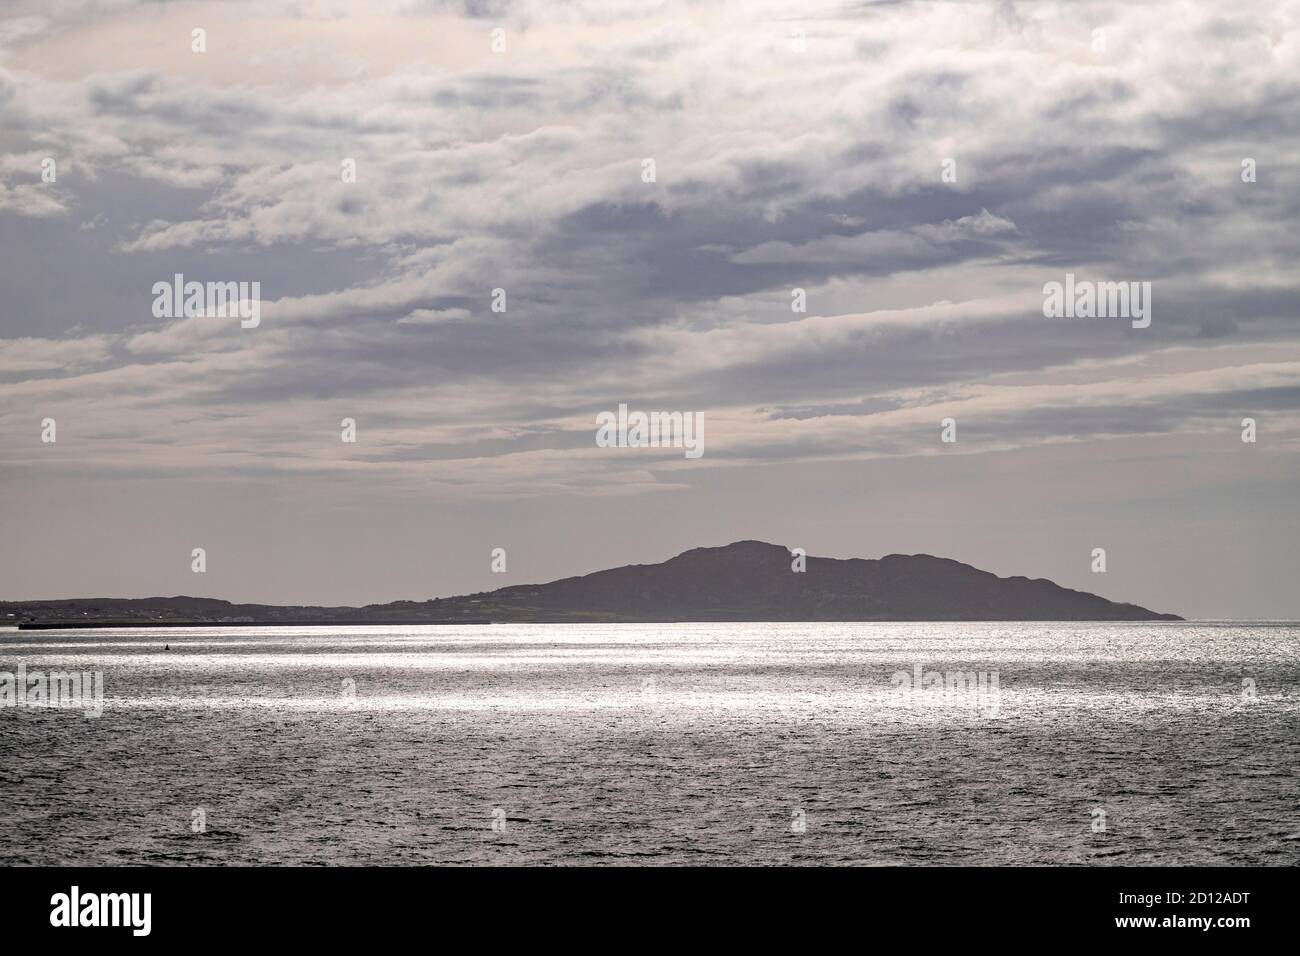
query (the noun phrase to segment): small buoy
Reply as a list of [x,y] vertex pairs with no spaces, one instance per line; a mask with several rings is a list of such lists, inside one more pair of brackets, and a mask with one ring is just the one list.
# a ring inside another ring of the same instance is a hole
[[165,644],[164,650],[169,652],[170,648],[169,644]]

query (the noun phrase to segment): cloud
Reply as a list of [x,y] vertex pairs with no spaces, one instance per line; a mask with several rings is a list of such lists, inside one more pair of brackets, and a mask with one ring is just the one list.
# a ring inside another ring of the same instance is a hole
[[0,375],[44,373],[55,371],[75,374],[106,363],[111,360],[111,339],[106,336],[86,336],[81,338],[58,340],[27,338],[0,339]]
[[433,325],[448,322],[463,321],[471,318],[472,314],[469,310],[461,308],[453,308],[449,309],[416,309],[397,321],[399,325]]
[[[24,290],[23,333],[0,326],[7,427],[21,431],[37,405],[77,417],[104,472],[372,475],[375,495],[526,496],[589,493],[594,474],[622,494],[686,487],[713,464],[935,453],[929,436],[940,412],[959,410],[971,452],[1125,434],[1218,428],[1234,401],[1274,409],[1290,437],[1297,287],[1300,31],[1285,5],[1092,3],[972,6],[880,4],[807,18],[802,51],[783,5],[505,3],[483,15],[440,4],[190,4],[181,12],[125,2],[18,6],[0,28],[0,216],[42,220],[41,249],[76,250],[74,262],[30,257],[0,265],[5,287]],[[710,452],[693,473],[669,456],[618,460],[587,446],[594,413],[625,400],[707,413]],[[1155,283],[1156,318],[1150,331],[1042,319],[1041,285],[1066,273]],[[257,330],[211,317],[153,320],[148,287],[178,271],[202,279],[261,282],[265,301]],[[350,456],[322,440],[342,415],[362,420],[368,445]],[[60,158],[58,186],[39,184],[39,158]],[[209,52],[190,53],[189,29],[207,26]],[[144,453],[126,450],[122,435],[152,436]],[[491,27],[506,30],[507,52],[492,52]],[[41,293],[74,268],[75,288]],[[1257,182],[1242,182],[1242,158],[1258,162]],[[808,312],[791,312],[793,288],[805,290]],[[507,292],[506,312],[490,308],[496,288]]]

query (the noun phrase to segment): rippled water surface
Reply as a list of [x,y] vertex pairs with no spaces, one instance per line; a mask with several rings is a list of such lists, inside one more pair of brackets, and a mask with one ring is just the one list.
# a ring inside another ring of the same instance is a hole
[[[1163,624],[818,624],[134,629],[0,632],[0,669],[103,671],[105,701],[97,720],[69,708],[0,707],[0,863],[150,863],[849,864],[1300,863],[1300,626]],[[983,691],[904,690],[918,664],[922,674],[982,673]],[[194,833],[199,808],[207,825]]]

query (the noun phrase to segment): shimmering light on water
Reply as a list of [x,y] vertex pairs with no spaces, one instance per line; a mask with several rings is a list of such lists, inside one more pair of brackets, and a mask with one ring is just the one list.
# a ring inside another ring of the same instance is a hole
[[[1300,626],[1275,625],[997,623],[129,629],[0,633],[0,668],[103,670],[106,712],[97,721],[73,712],[0,707],[0,813],[10,829],[0,859],[9,863],[193,862],[832,863],[1300,863],[1300,825],[1294,818],[1300,751]],[[921,664],[925,671],[998,673],[996,709],[925,694],[901,697],[891,677]],[[190,832],[191,810],[205,808],[207,832]],[[1097,807],[1106,810],[1106,832],[1091,829]],[[505,832],[491,829],[497,807],[506,812]],[[805,832],[790,826],[796,809],[804,811]]]

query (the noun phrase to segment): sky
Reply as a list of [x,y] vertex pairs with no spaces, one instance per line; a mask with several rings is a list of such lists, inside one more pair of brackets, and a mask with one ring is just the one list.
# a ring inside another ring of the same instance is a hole
[[[757,538],[836,558],[927,552],[1197,618],[1300,618],[1300,533],[1300,0],[774,3],[593,2],[589,3],[9,1],[0,16],[0,600],[186,594],[271,603],[352,604],[450,595],[665,559],[689,548]],[[597,418],[623,405],[703,420],[703,453],[597,443]],[[1045,286],[1067,278],[1149,288],[1149,318],[1047,314]],[[195,314],[158,314],[155,284],[242,282],[260,306],[256,326],[203,303]]]

